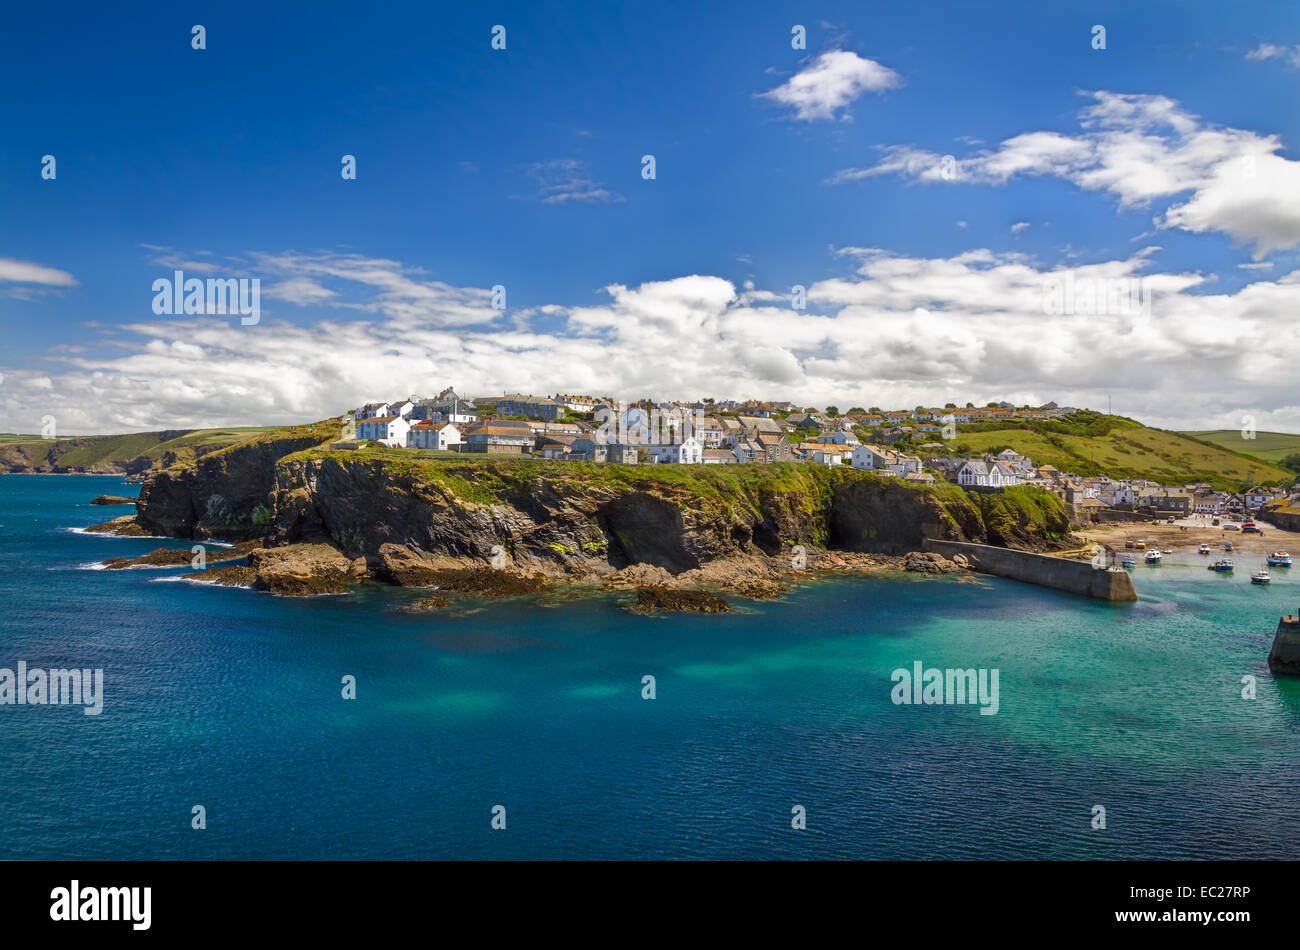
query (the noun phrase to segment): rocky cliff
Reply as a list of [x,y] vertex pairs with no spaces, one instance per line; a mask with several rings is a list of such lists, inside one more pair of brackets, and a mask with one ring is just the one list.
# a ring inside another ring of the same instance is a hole
[[422,565],[494,561],[519,571],[587,578],[642,565],[677,575],[719,564],[742,564],[746,559],[790,562],[802,549],[897,555],[920,550],[926,538],[984,542],[1037,550],[1051,546],[1065,536],[1069,524],[1061,502],[1042,492],[977,497],[948,484],[929,488],[850,469],[791,464],[764,466],[616,466],[501,457],[433,458],[395,450],[328,451],[321,446],[333,433],[324,425],[293,434],[282,432],[233,447],[151,477],[141,493],[138,523],[149,533],[191,538],[264,539],[268,547],[323,543],[365,566],[370,576],[397,581]]

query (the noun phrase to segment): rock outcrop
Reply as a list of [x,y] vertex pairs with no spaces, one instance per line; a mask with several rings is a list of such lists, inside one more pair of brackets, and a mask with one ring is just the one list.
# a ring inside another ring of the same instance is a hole
[[250,555],[249,574],[228,574],[277,593],[333,593],[360,579],[498,596],[541,591],[547,581],[561,579],[621,588],[713,587],[755,597],[776,596],[798,570],[887,568],[931,574],[960,570],[962,565],[919,552],[927,539],[989,542],[1038,551],[1060,543],[1069,527],[1064,507],[1053,495],[1021,489],[1001,498],[978,498],[949,485],[930,488],[847,468],[831,469],[794,463],[765,466],[613,466],[507,458],[436,459],[390,450],[328,451],[321,446],[336,434],[324,424],[244,442],[150,477],[141,492],[138,517],[108,523],[130,522],[139,533],[266,543]]

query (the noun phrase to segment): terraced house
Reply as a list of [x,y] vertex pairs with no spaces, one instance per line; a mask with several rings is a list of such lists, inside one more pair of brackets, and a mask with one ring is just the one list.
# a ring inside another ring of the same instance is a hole
[[509,393],[499,397],[483,397],[475,400],[476,406],[495,405],[498,417],[522,416],[542,421],[554,421],[565,414],[566,410],[564,405],[548,397]]
[[469,452],[489,454],[523,454],[531,450],[534,440],[533,434],[527,422],[496,420],[486,420],[469,426],[465,434],[466,447]]

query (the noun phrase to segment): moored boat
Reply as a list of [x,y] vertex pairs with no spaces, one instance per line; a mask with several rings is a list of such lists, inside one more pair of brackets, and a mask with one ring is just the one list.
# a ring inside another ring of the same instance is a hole
[[1291,557],[1287,551],[1277,551],[1267,556],[1267,562],[1270,567],[1276,566],[1291,567],[1292,563]]
[[1211,553],[1211,550],[1208,544],[1202,543],[1198,549],[1198,553],[1202,555],[1207,555]]
[[1233,546],[1232,542],[1226,542],[1222,545],[1225,552],[1229,552],[1233,551]]
[[1162,558],[1161,552],[1157,550],[1149,550],[1145,556],[1145,561],[1150,564],[1159,563]]
[[1234,568],[1234,562],[1229,559],[1221,559],[1211,564],[1208,569],[1217,572],[1224,573],[1233,572]]
[[1265,585],[1269,584],[1271,579],[1268,571],[1262,569],[1251,574],[1251,583],[1258,585]]
[[1125,568],[1132,568],[1136,566],[1136,559],[1130,555],[1124,555],[1121,560],[1121,565]]

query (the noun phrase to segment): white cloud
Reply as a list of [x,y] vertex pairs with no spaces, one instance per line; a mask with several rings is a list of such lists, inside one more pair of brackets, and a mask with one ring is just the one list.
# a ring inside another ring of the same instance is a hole
[[1021,221],[1013,224],[1010,229],[1013,234],[1017,234],[1026,230],[1031,226],[1029,222]]
[[7,258],[0,258],[0,282],[31,284],[55,287],[70,287],[78,285],[78,281],[70,273],[40,264]]
[[1266,43],[1262,43],[1247,53],[1246,59],[1253,61],[1262,61],[1274,59],[1280,59],[1287,63],[1291,68],[1300,68],[1300,45],[1289,47]]
[[261,291],[263,297],[282,300],[302,306],[321,303],[339,295],[335,292],[325,287],[317,281],[307,277],[295,277],[269,286]]
[[842,183],[895,173],[927,183],[966,183],[1004,185],[1016,176],[1052,176],[1064,178],[1083,189],[1110,192],[1124,209],[1147,207],[1157,199],[1168,202],[1156,225],[1196,232],[1219,231],[1254,247],[1256,256],[1300,245],[1300,163],[1275,155],[1283,146],[1278,137],[1206,125],[1165,96],[1116,94],[1102,91],[1087,93],[1093,101],[1080,114],[1081,134],[1071,135],[1047,131],[1029,132],[1006,139],[998,146],[952,162],[934,152],[909,146],[885,146],[883,159],[870,167],[842,169],[829,182]]
[[[308,276],[337,293],[320,305],[334,315],[303,327],[266,316],[257,327],[208,317],[159,319],[118,329],[109,352],[50,351],[39,367],[1,367],[0,430],[35,431],[48,412],[66,434],[305,421],[339,413],[366,400],[435,392],[450,384],[465,393],[581,391],[632,399],[644,396],[789,399],[804,405],[885,405],[1000,400],[1104,406],[1110,394],[1117,410],[1168,428],[1235,428],[1246,410],[1265,428],[1300,431],[1294,368],[1300,356],[1300,329],[1294,313],[1300,270],[1229,293],[1212,293],[1213,278],[1197,273],[1162,273],[1151,266],[1157,249],[1146,247],[1129,258],[1073,267],[1040,266],[1028,255],[976,249],[948,258],[912,258],[877,249],[841,248],[833,258],[855,264],[849,273],[809,285],[807,311],[794,311],[785,292],[741,289],[719,276],[691,275],[633,286],[610,284],[597,305],[510,312],[510,325],[498,327],[485,290],[420,280],[418,270],[393,261],[326,254],[251,255],[260,267],[272,262],[287,282]],[[1044,303],[1050,280],[1149,281],[1150,314],[1047,316]]]
[[809,66],[779,86],[758,96],[795,109],[795,118],[806,121],[833,119],[866,92],[880,93],[902,85],[900,74],[874,60],[863,58],[850,51],[834,50],[822,54]]
[[597,204],[623,202],[625,197],[593,179],[584,161],[569,158],[531,164],[526,171],[539,182],[539,188],[535,197],[543,203],[552,204],[580,203]]

